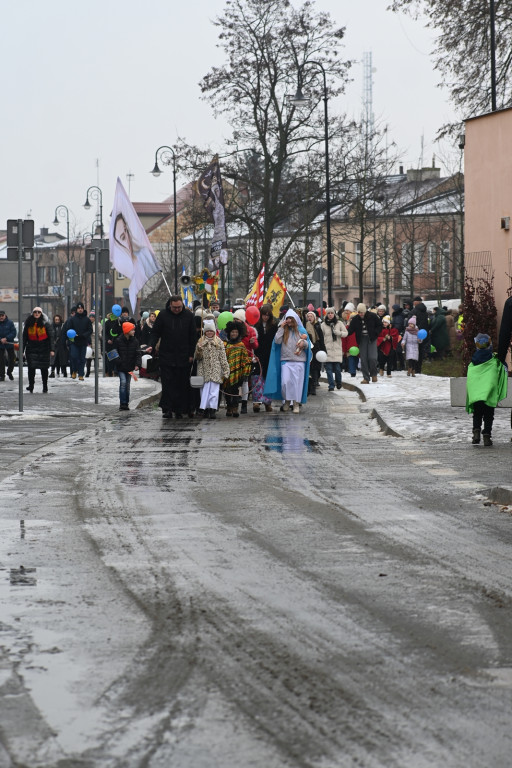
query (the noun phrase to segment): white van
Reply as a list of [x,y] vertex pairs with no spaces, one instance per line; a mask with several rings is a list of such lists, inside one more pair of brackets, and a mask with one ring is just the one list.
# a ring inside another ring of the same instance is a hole
[[461,299],[442,299],[440,303],[436,300],[423,301],[426,307],[428,312],[432,312],[434,308],[439,306],[446,307],[446,309],[457,310],[461,303]]

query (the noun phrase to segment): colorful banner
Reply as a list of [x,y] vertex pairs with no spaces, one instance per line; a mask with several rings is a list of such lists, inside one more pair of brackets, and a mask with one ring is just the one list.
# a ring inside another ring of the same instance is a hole
[[253,286],[246,298],[245,301],[246,306],[253,305],[259,308],[263,303],[264,291],[265,263],[263,266],[258,276],[255,281]]
[[264,298],[263,303],[267,303],[272,305],[273,315],[278,318],[280,309],[283,305],[287,290],[285,285],[275,272],[274,274]]
[[210,259],[208,265],[210,270],[219,269],[221,265],[227,264],[228,258],[224,197],[218,156],[216,155],[212,161],[200,177],[196,184],[197,190],[203,201],[205,208],[210,215],[214,224],[214,230],[210,252]]
[[110,260],[115,269],[130,280],[129,297],[132,311],[135,312],[138,293],[150,278],[162,270],[155,257],[152,246],[144,228],[118,177],[111,218],[109,238]]

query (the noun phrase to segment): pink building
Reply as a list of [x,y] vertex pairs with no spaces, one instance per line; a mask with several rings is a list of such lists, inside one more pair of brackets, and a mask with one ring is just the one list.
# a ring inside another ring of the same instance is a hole
[[512,107],[466,120],[465,133],[465,267],[468,275],[475,278],[483,276],[485,270],[494,271],[494,284],[499,324],[504,303],[508,296],[507,292],[512,283],[512,121]]

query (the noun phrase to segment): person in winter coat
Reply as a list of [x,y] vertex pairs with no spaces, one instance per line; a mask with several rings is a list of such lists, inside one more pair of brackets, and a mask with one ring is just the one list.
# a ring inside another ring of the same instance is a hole
[[337,316],[334,307],[328,307],[323,321],[321,327],[324,339],[325,350],[327,354],[327,361],[324,363],[328,381],[328,391],[334,391],[334,388],[341,389],[342,385],[342,378],[341,367],[343,360],[342,338],[346,338],[348,334],[346,326]]
[[401,343],[404,351],[404,355],[407,365],[407,376],[415,376],[420,356],[419,348],[422,342],[418,337],[418,329],[415,316],[411,316],[408,320],[408,324]]
[[204,418],[215,419],[219,399],[220,385],[224,379],[229,378],[230,368],[226,355],[225,346],[221,339],[216,334],[215,320],[206,319],[203,326],[203,335],[197,344],[196,349],[197,371],[198,375],[203,376],[204,384],[201,390],[200,410]]
[[399,335],[397,329],[392,327],[390,317],[386,315],[382,319],[383,327],[377,339],[379,370],[380,375],[384,376],[384,371],[387,365],[387,376],[391,377],[395,359],[395,353],[398,343]]
[[449,341],[448,330],[444,311],[438,307],[434,307],[432,320],[430,326],[430,332],[431,344],[436,348],[436,356],[439,358],[443,358],[449,346]]
[[[234,312],[234,322],[240,323],[241,329],[241,338],[251,358],[254,356],[258,346],[258,337],[257,332],[254,327],[246,323],[246,314],[244,309],[239,309]],[[247,414],[247,405],[249,393],[249,380],[243,382],[242,389],[241,414]]]
[[[400,342],[405,331],[407,319],[403,309],[399,304],[392,305],[391,327],[397,330]],[[402,346],[398,342],[395,352],[395,361],[393,369],[403,371],[405,368]]]
[[104,358],[105,373],[108,378],[117,375],[115,360],[109,360],[107,356],[109,352],[115,349],[115,345],[116,341],[122,333],[122,323],[121,318],[110,312],[105,319],[102,329],[102,343]]
[[92,334],[92,324],[87,314],[83,303],[79,302],[76,306],[76,314],[68,319],[66,334],[70,330],[74,330],[76,334],[69,344],[70,356],[71,378],[76,379],[77,375],[80,381],[84,381],[84,375],[87,346],[90,346]]
[[253,411],[259,412],[261,404],[263,404],[266,412],[272,412],[272,400],[265,396],[263,392],[267,374],[272,345],[278,326],[276,318],[274,317],[271,304],[263,304],[260,310],[260,319],[254,327],[257,334],[258,346],[257,355],[261,369],[260,373],[251,378],[253,389]]
[[32,393],[34,389],[36,370],[40,368],[44,394],[48,392],[48,370],[54,354],[54,341],[52,328],[48,318],[42,311],[41,307],[35,307],[30,316],[26,319],[23,330],[23,345],[27,362],[28,374],[28,382],[27,391]]
[[455,319],[453,315],[452,310],[447,310],[445,316],[448,333],[449,345],[447,351],[450,355],[457,347],[457,337],[455,323]]
[[162,390],[159,406],[162,410],[162,417],[171,419],[173,412],[178,420],[186,413],[192,418],[194,414],[193,402],[189,378],[197,340],[194,314],[184,307],[182,297],[178,295],[173,295],[168,299],[164,310],[160,311],[153,326],[152,332],[150,336],[150,345],[146,350],[149,354],[160,340],[159,356]]
[[252,364],[252,356],[248,351],[241,336],[242,330],[242,324],[234,321],[229,321],[226,326],[226,333],[227,339],[224,343],[226,356],[229,367],[229,374],[224,379],[223,383],[226,401],[226,416],[235,418],[239,416],[238,407],[241,397],[239,393],[243,382],[248,379],[251,372]]
[[115,346],[120,356],[116,359],[116,367],[118,372],[119,382],[119,393],[120,405],[119,410],[129,410],[130,388],[132,374],[138,371],[141,365],[141,352],[139,343],[135,336],[135,324],[130,322],[124,322],[122,326],[122,334],[116,339]]
[[[420,296],[415,296],[413,302],[413,314],[416,319],[415,324],[418,330],[424,330],[429,331],[429,322],[427,309]],[[419,356],[416,367],[418,373],[421,373],[423,361],[430,348],[430,344],[425,339],[425,343],[419,347]]]
[[318,316],[314,310],[311,310],[306,313],[305,322],[305,327],[311,343],[312,353],[312,357],[310,366],[310,370],[308,390],[308,395],[316,395],[316,390],[318,386],[321,372],[321,364],[316,358],[317,351],[326,351],[325,346],[322,325],[319,320]]
[[483,420],[483,432],[484,446],[492,446],[492,428],[494,417],[494,412],[498,402],[506,398],[508,380],[506,367],[497,355],[493,355],[491,340],[489,334],[480,333],[474,338],[476,349],[467,372],[467,386],[466,411],[473,414],[473,430],[472,443],[475,445],[480,443],[482,423]]
[[361,303],[357,305],[357,314],[351,319],[348,334],[355,333],[360,355],[362,373],[363,375],[362,384],[369,384],[371,375],[372,382],[377,382],[377,364],[378,360],[377,347],[377,338],[382,328],[382,322],[379,316],[375,313],[368,311],[365,304]]
[[140,346],[148,346],[150,338],[156,318],[156,315],[154,311],[148,313],[148,317],[143,320],[142,326],[139,335]]
[[[349,372],[351,377],[355,378],[357,370],[359,357],[358,355],[351,355],[350,350],[357,346],[357,341],[355,333],[353,332],[342,338],[342,346],[344,361],[343,367],[346,372]],[[355,305],[351,302],[347,302],[341,314],[341,319],[344,323],[348,331],[351,318],[355,316]]]
[[0,382],[5,380],[5,357],[7,354],[7,374],[9,379],[13,381],[13,372],[15,359],[14,348],[14,340],[16,337],[16,328],[13,322],[9,319],[4,311],[0,309]]
[[67,361],[67,349],[66,338],[63,334],[63,322],[62,317],[58,314],[53,316],[52,329],[54,337],[55,350],[55,354],[51,362],[51,372],[48,378],[55,378],[55,371],[57,371],[57,377],[62,372],[63,377],[67,377],[66,367]]

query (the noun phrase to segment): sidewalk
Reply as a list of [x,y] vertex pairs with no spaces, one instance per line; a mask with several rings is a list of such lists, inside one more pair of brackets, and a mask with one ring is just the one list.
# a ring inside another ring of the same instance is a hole
[[[416,438],[420,440],[457,443],[471,443],[472,429],[472,418],[463,407],[451,407],[450,402],[450,379],[420,374],[408,378],[405,372],[393,372],[392,377],[378,376],[378,382],[362,385],[360,373],[355,379],[346,374],[342,375],[344,389],[354,389],[371,410],[375,411],[374,417],[379,418],[383,431],[398,437]],[[496,444],[510,443],[512,437],[510,408],[502,408],[498,407],[495,412],[495,419],[493,429],[493,439]],[[339,391],[328,394],[341,396]]]

